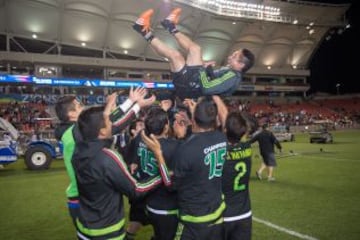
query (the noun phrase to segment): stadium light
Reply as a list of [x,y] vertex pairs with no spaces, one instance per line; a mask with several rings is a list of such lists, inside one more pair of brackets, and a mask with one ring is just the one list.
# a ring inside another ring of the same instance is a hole
[[177,2],[201,9],[207,11],[211,12],[215,14],[220,15],[232,17],[236,17],[254,19],[268,21],[290,23],[294,21],[290,18],[292,17],[282,15],[280,8],[272,6],[260,4],[250,3],[242,1],[220,0],[174,0]]

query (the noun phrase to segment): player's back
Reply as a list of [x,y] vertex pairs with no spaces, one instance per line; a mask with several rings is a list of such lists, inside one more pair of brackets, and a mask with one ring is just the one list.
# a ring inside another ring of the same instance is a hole
[[174,171],[176,188],[178,192],[179,210],[181,215],[201,216],[210,214],[216,211],[222,203],[222,195],[221,182],[222,170],[225,157],[227,144],[225,135],[221,132],[217,131],[206,132],[196,133],[191,136],[184,143],[180,145],[175,154],[175,169]]

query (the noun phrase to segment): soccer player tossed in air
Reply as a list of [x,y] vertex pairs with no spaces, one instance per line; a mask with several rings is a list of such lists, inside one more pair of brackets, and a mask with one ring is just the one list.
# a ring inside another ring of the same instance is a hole
[[151,20],[154,10],[150,9],[142,13],[133,26],[134,30],[141,34],[150,44],[156,53],[165,58],[169,59],[170,68],[176,93],[181,99],[188,98],[196,98],[205,95],[230,95],[236,91],[242,79],[242,75],[254,65],[255,58],[252,52],[245,48],[236,50],[229,55],[227,65],[217,70],[211,68],[216,64],[212,61],[208,62],[204,62],[202,58],[202,51],[200,46],[194,42],[187,36],[179,31],[176,26],[179,20],[181,13],[181,8],[175,8],[161,23],[164,28],[170,32],[175,38],[180,47],[186,51],[186,58],[177,50],[171,48],[153,34],[150,28]]

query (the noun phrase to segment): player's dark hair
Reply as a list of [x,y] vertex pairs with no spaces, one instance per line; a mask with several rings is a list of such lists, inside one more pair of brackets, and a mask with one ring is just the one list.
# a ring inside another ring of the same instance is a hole
[[243,56],[242,61],[244,64],[245,65],[241,71],[244,73],[246,72],[254,65],[255,61],[255,57],[253,53],[249,50],[245,48],[241,50],[243,51],[242,52]]
[[72,110],[75,110],[74,99],[75,101],[76,97],[75,95],[66,95],[61,97],[60,97],[56,103],[55,108],[56,114],[60,121],[65,122],[69,121],[68,113]]
[[166,112],[162,109],[160,107],[156,108],[151,108],[146,117],[144,122],[145,128],[145,132],[147,135],[150,134],[159,135],[163,132],[166,125],[167,124],[169,124],[168,116]]
[[226,135],[229,143],[238,143],[244,135],[247,132],[248,128],[246,120],[240,112],[232,112],[228,114],[225,124],[226,131]]
[[96,107],[91,107],[83,111],[80,115],[78,119],[78,125],[80,133],[84,141],[89,141],[97,139],[101,128],[105,127],[104,116],[103,114],[105,106],[94,106]]
[[216,128],[216,122],[218,111],[217,107],[214,101],[210,98],[204,98],[198,102],[195,108],[194,115],[194,119],[197,125],[202,128],[206,129],[211,128]]

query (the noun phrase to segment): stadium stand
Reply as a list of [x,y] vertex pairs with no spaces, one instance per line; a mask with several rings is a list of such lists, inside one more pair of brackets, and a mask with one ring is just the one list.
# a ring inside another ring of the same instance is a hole
[[28,1],[5,1],[0,6],[0,19],[5,19],[0,26],[0,71],[10,74],[28,74],[40,77],[92,78],[109,79],[114,77],[121,80],[128,78],[168,81],[168,66],[165,60],[156,56],[146,43],[133,32],[131,24],[142,10],[152,7],[156,10],[153,26],[155,33],[167,42],[171,39],[157,23],[166,16],[168,9],[180,6],[184,10],[179,28],[202,45],[205,60],[214,60],[220,65],[226,62],[226,56],[236,48],[247,48],[254,52],[257,58],[255,67],[250,70],[247,77],[253,83],[240,86],[239,91],[246,95],[257,95],[302,96],[309,88],[305,78],[309,76],[308,63],[313,53],[324,39],[329,31],[336,29],[344,29],[347,23],[344,15],[350,4],[329,4],[298,1],[259,1],[251,4],[225,1],[203,1],[183,0],[167,1],[159,0],[150,2],[137,0],[129,1],[41,1],[32,0]]
[[[12,98],[15,94],[33,102],[53,103],[59,94],[75,93],[85,101],[90,101],[89,96],[95,96],[97,102],[119,85],[126,88],[132,83],[139,84],[149,88],[171,88],[171,85],[161,85],[161,83],[171,83],[167,61],[159,58],[141,38],[132,30],[131,25],[140,12],[151,7],[155,9],[152,29],[168,43],[172,40],[158,24],[173,7],[181,7],[183,12],[179,28],[202,45],[204,60],[216,60],[218,65],[224,64],[229,53],[238,48],[248,48],[256,54],[256,65],[248,72],[232,100],[232,109],[241,106],[260,116],[278,112],[290,114],[289,120],[304,112],[311,118],[333,118],[338,114],[346,113],[353,115],[358,113],[357,100],[353,103],[343,100],[307,100],[306,92],[310,89],[306,78],[311,74],[308,65],[314,52],[324,40],[329,32],[345,29],[347,22],[345,15],[351,4],[332,4],[298,1],[257,1],[227,4],[231,1],[196,1],[192,0],[156,1],[125,0],[111,1],[44,1],[31,0],[27,1],[2,1],[0,5],[0,19],[7,19],[0,22],[0,89],[2,100]],[[320,110],[319,106],[331,105]]]

